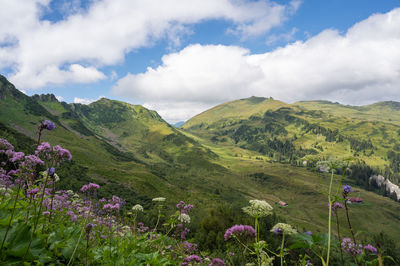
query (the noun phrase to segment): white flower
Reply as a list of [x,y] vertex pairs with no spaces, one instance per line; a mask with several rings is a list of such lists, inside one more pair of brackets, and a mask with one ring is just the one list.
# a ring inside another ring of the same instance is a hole
[[157,202],[163,202],[167,199],[163,197],[156,197],[158,198],[153,198],[152,201]]
[[138,204],[136,204],[136,205],[132,207],[132,210],[136,212],[143,212],[144,210],[142,206]]
[[297,230],[290,225],[289,224],[281,223],[277,223],[270,231],[275,233],[279,231],[280,231],[286,235],[288,235],[297,234]]
[[263,200],[249,200],[250,206],[244,207],[243,210],[244,212],[253,217],[256,218],[264,217],[269,215],[272,214],[273,207],[270,204]]
[[190,219],[191,220],[189,215],[187,214],[182,213],[182,214],[179,215],[178,220],[184,223],[190,223]]

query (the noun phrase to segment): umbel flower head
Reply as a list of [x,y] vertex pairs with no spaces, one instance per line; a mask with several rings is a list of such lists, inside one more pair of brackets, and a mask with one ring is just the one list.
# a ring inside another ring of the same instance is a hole
[[189,215],[185,213],[181,213],[178,218],[178,220],[184,223],[190,223],[190,217]]
[[157,202],[163,202],[167,199],[163,197],[156,197],[158,198],[153,198],[152,201]]
[[267,216],[271,214],[272,214],[273,207],[270,204],[263,200],[249,200],[250,206],[244,207],[243,210],[245,213],[255,218],[258,218]]
[[136,212],[140,212],[138,211],[143,212],[144,211],[143,207],[139,204],[136,204],[136,205],[132,207],[132,210]]
[[278,235],[283,235],[281,234],[290,235],[297,234],[297,230],[290,225],[289,224],[281,223],[277,223],[270,231]]

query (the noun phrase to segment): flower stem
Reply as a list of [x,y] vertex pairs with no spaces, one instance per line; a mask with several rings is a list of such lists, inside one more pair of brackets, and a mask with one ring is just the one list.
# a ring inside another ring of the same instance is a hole
[[281,245],[280,256],[281,266],[283,266],[283,264],[284,250],[283,252],[284,247],[285,233],[283,233],[282,236],[282,241]]
[[[341,237],[340,234],[340,229],[338,215],[336,211],[335,213],[337,225],[338,238],[340,242]],[[343,266],[344,264],[343,255],[342,248],[340,248],[341,261],[341,265]]]
[[357,244],[356,241],[354,233],[352,227],[349,216],[347,203],[347,199],[345,196],[344,200],[345,199],[344,201],[346,213],[347,220],[349,227],[349,228],[351,232],[354,243],[355,244]]
[[331,198],[333,178],[334,176],[334,170],[332,170],[330,182],[328,194],[329,207],[328,222],[328,240],[327,253],[327,257],[326,262],[328,266],[329,264],[330,252],[331,234],[331,226],[332,220],[331,222],[332,210],[332,202]]
[[2,241],[2,242],[0,250],[0,255],[1,255],[8,233],[11,226],[12,221],[14,217],[16,206],[18,199],[21,187],[20,183],[18,186],[17,194],[16,194],[14,203],[11,216],[8,224],[6,232]]

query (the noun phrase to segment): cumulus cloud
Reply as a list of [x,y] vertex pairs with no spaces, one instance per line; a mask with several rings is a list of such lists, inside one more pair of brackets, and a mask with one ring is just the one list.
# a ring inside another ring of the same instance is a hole
[[[252,54],[242,47],[215,45],[191,45],[178,52],[167,55],[162,58],[162,64],[156,68],[149,67],[145,73],[129,74],[119,80],[113,88],[115,94],[144,102],[162,114],[165,113],[170,121],[184,120],[212,105],[234,99],[248,97],[253,95],[271,97],[290,102],[299,100],[324,99],[352,104],[364,104],[382,100],[400,100],[400,9],[395,9],[385,14],[376,14],[356,24],[343,34],[335,30],[326,30],[305,41],[298,41],[265,54]],[[166,106],[167,102],[169,105],[168,112]]]
[[6,68],[12,68],[13,72],[8,78],[18,86],[25,89],[38,88],[51,84],[62,84],[68,82],[92,82],[105,78],[104,74],[99,71],[101,67],[122,62],[126,53],[138,48],[147,46],[162,38],[169,38],[172,45],[179,45],[182,34],[190,34],[190,25],[206,20],[219,19],[230,21],[232,25],[231,32],[246,37],[265,33],[272,28],[279,25],[298,8],[300,0],[293,0],[286,5],[281,5],[269,0],[156,0],[102,0],[94,1],[85,11],[79,8],[80,1],[74,0],[68,8],[73,14],[67,13],[65,18],[54,23],[40,18],[51,8],[50,0],[0,0],[0,66],[0,70]]
[[92,99],[84,98],[74,97],[74,103],[77,103],[87,105],[91,104],[91,103],[96,101],[104,97],[105,96],[101,96],[96,99]]

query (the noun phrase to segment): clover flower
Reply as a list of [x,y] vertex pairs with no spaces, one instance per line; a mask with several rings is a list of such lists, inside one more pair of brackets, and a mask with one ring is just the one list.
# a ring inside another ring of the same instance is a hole
[[357,255],[362,253],[362,248],[363,248],[361,244],[357,245],[349,238],[344,238],[342,241],[341,245],[343,249],[346,253],[348,253],[352,255]]
[[256,232],[254,228],[252,226],[248,225],[234,225],[234,226],[226,230],[225,235],[224,233],[224,238],[226,241],[230,238],[234,236],[239,237],[254,237],[256,236]]
[[136,204],[136,205],[132,207],[132,210],[136,212],[140,211],[141,212],[145,211],[144,210],[143,208],[140,204]]
[[366,245],[368,246],[364,246],[364,249],[369,251],[373,253],[377,253],[377,249],[370,244]]
[[286,235],[290,235],[297,234],[297,230],[290,225],[289,224],[281,223],[277,223],[270,231],[276,234],[280,235],[284,234]]
[[209,265],[210,266],[224,266],[226,265],[224,261],[222,259],[218,258],[214,258]]
[[153,198],[152,201],[157,202],[163,202],[167,199],[163,197],[156,197],[158,198]]
[[273,207],[270,204],[263,200],[251,200],[249,201],[250,205],[251,206],[249,206],[242,208],[245,213],[255,218],[258,218],[267,216],[271,214],[272,214]]

